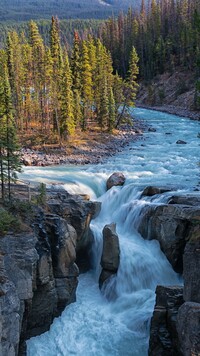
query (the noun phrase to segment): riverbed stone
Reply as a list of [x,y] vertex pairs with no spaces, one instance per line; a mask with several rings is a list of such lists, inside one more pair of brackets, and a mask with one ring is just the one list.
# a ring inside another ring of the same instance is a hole
[[107,190],[111,189],[114,186],[120,186],[124,185],[126,179],[123,173],[119,172],[114,172],[108,179],[106,184],[107,188]]
[[143,196],[153,196],[157,194],[162,194],[166,192],[168,192],[172,189],[165,187],[160,187],[152,186],[148,186],[143,190],[142,195]]
[[157,131],[156,128],[150,127],[148,128],[148,132],[156,132]]
[[187,142],[183,140],[178,140],[177,139],[176,144],[187,144]]

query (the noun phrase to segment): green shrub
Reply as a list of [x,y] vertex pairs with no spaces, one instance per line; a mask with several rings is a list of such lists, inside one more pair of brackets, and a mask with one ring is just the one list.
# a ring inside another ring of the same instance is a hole
[[42,183],[41,183],[39,187],[39,195],[37,197],[37,202],[38,204],[45,205],[46,203],[46,184]]
[[9,230],[17,230],[19,227],[19,223],[16,217],[15,217],[10,213],[2,208],[0,208],[0,236],[2,236],[6,234]]

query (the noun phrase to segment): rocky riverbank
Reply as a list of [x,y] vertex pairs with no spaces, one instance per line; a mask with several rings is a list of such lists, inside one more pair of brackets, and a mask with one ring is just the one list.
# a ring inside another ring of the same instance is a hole
[[96,135],[94,132],[88,132],[88,137],[85,139],[77,143],[68,145],[68,147],[58,147],[54,148],[46,146],[35,149],[31,148],[24,148],[21,150],[22,158],[21,156],[22,163],[26,166],[44,166],[66,164],[81,165],[102,163],[107,158],[119,152],[131,142],[138,140],[147,126],[140,120],[134,120],[133,126],[127,124],[123,126],[113,134],[104,133]]
[[200,120],[200,111],[195,111],[195,89],[196,75],[195,71],[184,70],[179,68],[174,73],[168,72],[156,76],[152,81],[147,84],[145,83],[141,83],[137,95],[136,105],[140,107],[166,112],[170,114],[178,115],[183,117],[187,117],[196,120]]

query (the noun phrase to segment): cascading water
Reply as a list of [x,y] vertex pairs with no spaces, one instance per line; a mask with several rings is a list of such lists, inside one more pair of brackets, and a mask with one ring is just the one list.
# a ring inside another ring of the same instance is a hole
[[[157,241],[144,240],[136,231],[143,212],[143,207],[147,204],[162,204],[172,192],[152,198],[141,197],[142,188],[149,184],[173,186],[178,185],[182,190],[193,189],[198,186],[199,176],[198,158],[199,142],[197,135],[200,127],[198,122],[194,122],[170,115],[142,109],[135,109],[134,115],[143,118],[156,128],[157,132],[149,132],[144,135],[143,139],[129,146],[125,150],[102,165],[86,167],[55,167],[36,169],[31,168],[31,173],[35,176],[35,180],[43,180],[46,175],[46,182],[55,181],[62,181],[67,189],[73,192],[79,192],[91,194],[92,198],[97,199],[102,202],[101,214],[90,224],[94,235],[93,256],[94,270],[80,276],[79,284],[77,292],[77,302],[68,306],[59,318],[55,319],[50,331],[38,337],[30,339],[27,343],[29,356],[66,356],[70,355],[99,356],[140,356],[147,355],[148,344],[149,324],[155,300],[155,289],[157,284],[167,285],[180,283],[180,278],[175,273],[160,249]],[[111,278],[103,289],[103,293],[99,292],[98,280],[102,247],[102,230],[105,224],[116,222],[116,228],[120,242],[120,265],[117,275]],[[114,187],[105,193],[105,184],[107,177],[114,171],[122,171],[127,178],[125,187]],[[187,145],[176,145],[178,138],[187,141]],[[23,178],[29,178],[29,169],[26,169]]]

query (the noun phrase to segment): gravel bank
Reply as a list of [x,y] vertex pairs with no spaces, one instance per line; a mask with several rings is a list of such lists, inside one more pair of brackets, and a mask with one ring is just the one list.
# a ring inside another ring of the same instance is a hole
[[55,150],[55,148],[51,154],[50,148],[48,151],[44,148],[38,150],[34,150],[29,148],[23,148],[21,152],[22,154],[22,163],[27,166],[44,166],[66,164],[80,165],[91,164],[95,164],[102,163],[104,160],[120,151],[131,142],[135,141],[141,138],[143,131],[147,129],[146,125],[142,121],[134,120],[134,126],[126,125],[120,128],[117,134],[113,135],[104,133],[101,137],[96,140],[90,140],[90,133],[87,141],[79,145],[70,147],[70,151],[67,147],[62,147]]

